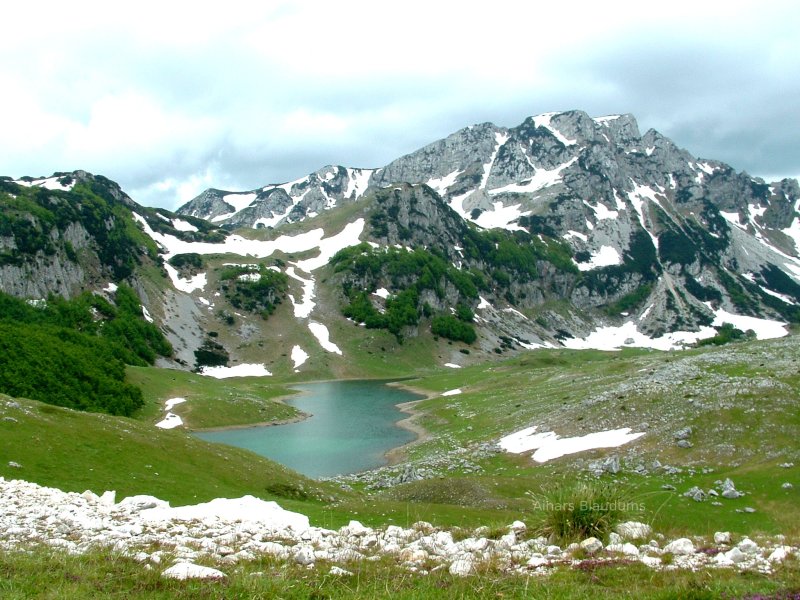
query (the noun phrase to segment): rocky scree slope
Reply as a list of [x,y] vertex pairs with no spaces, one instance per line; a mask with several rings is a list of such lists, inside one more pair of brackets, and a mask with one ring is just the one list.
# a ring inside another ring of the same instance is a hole
[[499,539],[488,539],[489,528],[477,529],[472,536],[456,541],[451,531],[436,529],[424,521],[405,529],[394,525],[377,530],[353,521],[338,530],[311,527],[306,516],[282,510],[278,505],[248,496],[234,500],[219,499],[201,505],[172,508],[168,503],[151,496],[133,496],[116,503],[114,491],[98,496],[92,492],[68,493],[19,480],[0,479],[0,504],[2,508],[0,548],[13,552],[44,544],[76,555],[103,547],[135,558],[149,569],[160,568],[164,577],[191,578],[225,578],[225,572],[195,565],[194,560],[213,561],[221,569],[263,557],[273,557],[311,568],[329,567],[334,575],[350,575],[343,567],[356,567],[360,561],[391,557],[406,571],[426,575],[430,568],[447,568],[452,575],[467,576],[488,563],[507,573],[544,572],[561,564],[572,565],[577,561],[637,561],[655,569],[667,564],[689,569],[728,567],[769,573],[798,550],[777,538],[757,543],[746,537],[735,542],[729,532],[717,532],[713,546],[681,537],[667,543],[663,536],[654,536],[650,526],[636,522],[620,523],[607,544],[592,537],[564,548],[527,534],[526,524],[516,520]]

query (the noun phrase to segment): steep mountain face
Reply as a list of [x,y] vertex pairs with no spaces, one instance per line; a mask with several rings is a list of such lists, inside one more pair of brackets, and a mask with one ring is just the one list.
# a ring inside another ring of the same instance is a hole
[[[463,237],[455,234],[468,221],[483,228],[520,231],[568,242],[581,277],[567,276],[561,288],[572,305],[580,310],[597,311],[613,321],[623,317],[635,320],[638,330],[654,336],[678,329],[696,330],[713,322],[718,311],[783,320],[797,320],[800,226],[798,215],[800,189],[794,179],[768,184],[717,161],[697,159],[652,129],[641,136],[635,119],[630,114],[593,118],[579,110],[535,116],[510,129],[485,124],[468,127],[374,171],[369,178],[370,190],[389,188],[398,183],[426,184],[453,210],[446,218],[438,207],[430,222],[438,225],[433,232],[427,222],[409,229],[400,212],[387,216],[384,226],[372,229],[376,242],[408,244],[404,238],[413,230],[417,242],[427,246],[446,239],[455,247]],[[509,294],[519,308],[533,308],[547,296],[534,290]],[[251,206],[227,219],[240,225],[255,226]],[[302,219],[301,203],[297,203],[293,219]],[[320,181],[319,172],[307,180]],[[211,216],[195,210],[195,216]]]
[[154,260],[158,257],[155,245],[135,227],[130,218],[130,210],[135,204],[116,184],[104,178],[79,171],[72,173],[61,173],[45,179],[25,178],[16,182],[6,178],[0,181],[0,199],[3,209],[0,215],[0,290],[19,297],[45,298],[51,293],[71,297],[84,290],[105,282],[126,279],[143,260]]
[[352,169],[339,166],[328,166],[298,180],[284,184],[272,185],[246,192],[228,192],[211,188],[177,210],[178,214],[203,218],[229,228],[245,227],[262,228],[300,221],[336,207],[344,202],[356,200],[366,191],[372,170]]
[[170,235],[182,243],[223,243],[227,236],[215,226],[202,219],[180,218],[168,211],[143,207],[134,202],[114,181],[82,171],[59,173],[47,178],[25,177],[15,181],[7,177],[0,178],[0,292],[35,301],[46,300],[51,294],[73,299],[85,292],[98,294],[105,298],[113,298],[118,284],[125,282],[135,290],[144,306],[142,318],[157,321],[175,349],[175,358],[189,365],[194,364],[193,351],[199,346],[202,333],[194,303],[168,284],[172,276],[178,282],[177,269],[163,262],[158,244],[141,229],[144,222],[151,230]]

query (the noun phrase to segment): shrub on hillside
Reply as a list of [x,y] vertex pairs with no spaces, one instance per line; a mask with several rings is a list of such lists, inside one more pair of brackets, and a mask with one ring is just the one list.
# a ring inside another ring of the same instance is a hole
[[602,539],[606,538],[616,524],[622,521],[636,504],[626,499],[618,487],[612,484],[603,482],[573,482],[554,486],[537,495],[531,494],[535,507],[540,513],[540,521],[537,533],[563,543],[578,541],[591,537]]

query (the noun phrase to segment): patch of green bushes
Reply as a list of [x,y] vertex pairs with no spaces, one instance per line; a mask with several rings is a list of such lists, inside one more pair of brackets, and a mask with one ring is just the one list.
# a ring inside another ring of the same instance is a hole
[[88,292],[70,301],[55,295],[37,306],[0,292],[0,392],[75,409],[129,416],[143,405],[140,390],[125,383],[125,364],[144,366],[153,363],[158,355],[170,356],[173,348],[157,327],[143,319],[141,305],[134,291],[128,286],[120,285],[115,294],[115,304]]
[[745,332],[737,328],[732,323],[724,323],[717,329],[718,333],[713,337],[700,340],[695,345],[699,347],[714,345],[718,346],[733,342],[750,339],[754,339],[757,335],[751,330]]
[[261,315],[264,319],[268,318],[285,298],[288,287],[288,277],[283,273],[268,268],[264,264],[260,264],[254,272],[253,267],[243,266],[229,266],[222,269],[219,275],[222,290],[231,305],[238,309]]
[[452,315],[440,315],[432,319],[431,328],[432,334],[455,341],[462,341],[468,344],[472,343],[478,338],[474,328],[470,324],[463,321]]

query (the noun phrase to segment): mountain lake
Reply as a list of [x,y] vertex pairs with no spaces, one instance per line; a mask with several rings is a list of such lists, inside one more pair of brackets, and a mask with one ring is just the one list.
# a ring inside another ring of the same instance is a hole
[[396,425],[407,416],[396,405],[423,398],[418,394],[387,385],[387,381],[356,380],[352,381],[336,381],[293,385],[301,394],[288,398],[286,403],[311,416],[301,421],[282,425],[259,426],[194,433],[200,439],[241,447],[276,461],[309,477],[318,478],[354,473],[382,466],[387,463],[384,453],[414,440],[417,435]]

